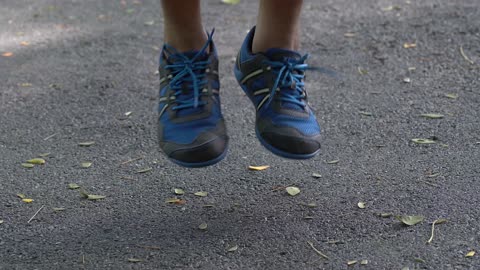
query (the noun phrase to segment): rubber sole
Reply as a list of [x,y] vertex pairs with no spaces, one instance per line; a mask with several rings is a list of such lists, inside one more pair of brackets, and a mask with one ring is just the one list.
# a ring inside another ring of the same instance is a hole
[[228,150],[228,145],[227,145],[221,155],[211,160],[203,162],[197,163],[192,163],[180,161],[172,158],[168,157],[167,158],[174,163],[183,167],[190,168],[198,168],[210,166],[215,164],[219,162],[225,158],[227,154]]

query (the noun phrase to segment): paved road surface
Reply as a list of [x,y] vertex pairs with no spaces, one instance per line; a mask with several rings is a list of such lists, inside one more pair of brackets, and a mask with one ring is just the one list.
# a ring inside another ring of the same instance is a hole
[[[13,52],[11,57],[0,57],[0,218],[0,269],[403,269],[480,269],[480,253],[466,259],[468,251],[480,251],[480,112],[480,4],[478,0],[306,1],[303,19],[303,48],[311,54],[310,64],[334,69],[343,76],[341,80],[311,72],[308,77],[309,96],[324,131],[323,153],[312,160],[301,162],[281,159],[264,150],[253,135],[254,109],[235,82],[232,72],[233,59],[246,32],[255,22],[256,1],[243,1],[235,6],[224,5],[218,0],[204,1],[205,27],[216,27],[215,40],[220,52],[223,106],[231,140],[229,156],[216,166],[194,170],[184,169],[170,163],[159,153],[156,141],[155,111],[158,79],[155,73],[162,32],[162,18],[158,1],[97,1],[11,0],[0,4],[0,52]],[[422,215],[426,221],[411,227],[403,226],[392,217],[382,218],[379,213]],[[68,189],[68,183],[77,183],[90,193],[108,196],[103,201],[84,200],[77,191]],[[27,169],[20,166],[23,161],[49,151],[45,165]],[[185,205],[168,205],[164,201],[173,197],[172,188],[183,188]],[[433,243],[427,245],[432,221],[441,218],[449,219],[436,227]],[[292,198],[280,187],[298,186],[302,193]],[[430,145],[418,145],[411,142],[412,138],[431,138],[437,143]],[[271,165],[268,170],[255,172],[247,170],[248,165]],[[422,113],[442,113],[443,119],[421,118]],[[32,203],[23,203],[16,193],[35,199]],[[307,241],[330,258],[325,260],[313,250]],[[96,141],[94,146],[81,147],[76,144],[85,141]],[[94,163],[88,170],[80,167],[85,160]],[[193,196],[196,191],[208,191],[208,197]],[[208,223],[207,231],[198,230],[198,225]],[[460,47],[474,64],[470,64],[461,54]],[[28,221],[41,206],[45,206],[32,221]],[[415,48],[403,48],[404,43],[415,43]],[[150,167],[151,171],[141,174],[136,171]],[[360,201],[367,203],[365,209],[357,208]],[[456,94],[458,99],[447,98],[445,94]],[[358,264],[347,266],[350,260],[358,260]],[[322,174],[321,178],[312,178],[312,173]],[[316,202],[315,209],[304,206]],[[368,265],[360,265],[360,260],[368,260]]]

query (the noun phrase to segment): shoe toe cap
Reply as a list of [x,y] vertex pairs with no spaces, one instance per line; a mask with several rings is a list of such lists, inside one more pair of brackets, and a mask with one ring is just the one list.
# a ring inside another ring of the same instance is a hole
[[306,136],[298,136],[273,132],[264,132],[260,134],[263,140],[268,144],[281,151],[295,155],[309,155],[315,153],[319,150],[321,146],[320,141],[320,136],[314,136],[310,137]]

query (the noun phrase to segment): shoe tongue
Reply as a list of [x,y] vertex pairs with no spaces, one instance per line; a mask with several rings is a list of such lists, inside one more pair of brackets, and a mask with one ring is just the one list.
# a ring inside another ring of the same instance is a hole
[[301,55],[297,52],[285,49],[275,48],[270,48],[272,49],[268,49],[264,54],[271,60],[274,61],[278,61],[282,62],[287,61],[289,62],[294,61],[298,61],[301,57]]
[[201,53],[197,56],[195,60],[198,61],[202,61],[208,59],[208,54],[204,51],[201,52],[196,50],[191,50],[186,52],[180,53],[173,53],[165,49],[164,54],[165,52],[165,57],[168,63],[172,64],[179,61],[183,61],[185,56],[189,59],[193,59],[199,52]]

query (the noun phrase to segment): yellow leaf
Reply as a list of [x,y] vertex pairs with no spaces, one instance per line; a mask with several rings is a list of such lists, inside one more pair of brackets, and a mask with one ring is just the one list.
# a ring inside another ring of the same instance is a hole
[[194,195],[201,197],[206,197],[208,194],[208,192],[202,191],[198,192],[195,192]]
[[358,202],[357,206],[361,209],[365,209],[366,207],[366,203],[364,202]]
[[26,198],[26,195],[20,193],[15,195],[18,195],[16,196],[22,199]]
[[403,47],[407,49],[410,48],[415,48],[417,46],[416,43],[409,43],[407,42],[403,44]]
[[328,161],[325,163],[330,164],[335,164],[339,163],[340,160],[337,159],[337,160]]
[[30,87],[33,85],[30,83],[21,83],[20,86],[23,87]]
[[475,251],[471,251],[469,252],[464,256],[467,257],[473,257],[474,256],[476,252]]
[[286,190],[289,195],[294,196],[300,193],[300,189],[298,187],[290,186],[291,187],[286,187]]
[[208,227],[207,223],[203,223],[201,224],[200,224],[198,228],[201,230],[206,230]]
[[77,144],[80,146],[86,147],[91,146],[95,144],[95,141],[87,141],[85,142],[81,142]]
[[368,260],[363,260],[359,263],[362,265],[367,265],[368,264]]
[[21,163],[22,167],[27,168],[32,168],[36,165],[28,163],[27,163],[22,163],[22,165]]
[[21,200],[26,203],[30,203],[34,201],[34,200],[29,198],[25,198]]
[[234,245],[236,246],[233,246],[227,249],[228,252],[233,252],[237,250],[238,249],[238,245]]
[[233,5],[235,5],[239,3],[241,1],[239,0],[222,0],[222,3]]
[[25,162],[32,164],[41,165],[45,164],[46,161],[44,159],[40,158],[35,158],[33,159],[28,160]]
[[262,165],[264,166],[250,166],[248,167],[250,170],[259,171],[265,170],[269,168],[271,166],[267,165]]
[[128,262],[136,263],[140,262],[144,262],[143,261],[142,259],[132,258],[128,258]]
[[357,260],[350,260],[352,261],[348,261],[347,264],[349,266],[353,265],[357,263]]
[[92,163],[90,162],[82,162],[81,165],[82,168],[87,168],[91,167]]
[[175,188],[174,191],[175,194],[178,195],[183,195],[185,193],[183,189],[177,188]]

